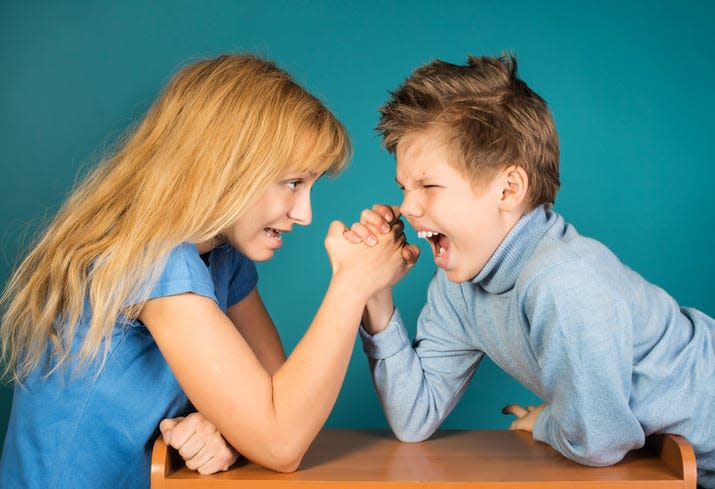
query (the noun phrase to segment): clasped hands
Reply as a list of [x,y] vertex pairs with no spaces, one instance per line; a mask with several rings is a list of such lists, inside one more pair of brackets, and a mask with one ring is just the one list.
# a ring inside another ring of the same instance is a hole
[[[360,217],[360,221],[352,224],[351,228],[345,230],[343,234],[346,239],[355,244],[363,242],[369,246],[377,245],[377,233],[385,234],[389,233],[393,226],[400,226],[400,229],[404,228],[404,224],[400,219],[400,212],[399,207],[382,204],[376,204],[372,208],[363,210]],[[417,245],[404,242],[402,249],[402,256],[409,263],[414,263],[418,259],[420,251]]]

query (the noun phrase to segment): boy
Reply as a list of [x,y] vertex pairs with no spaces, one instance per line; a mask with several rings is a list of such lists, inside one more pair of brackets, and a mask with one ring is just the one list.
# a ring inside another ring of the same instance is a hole
[[[417,69],[382,108],[379,126],[385,147],[397,157],[396,179],[405,194],[399,211],[382,205],[366,210],[345,236],[353,242],[374,240],[373,233],[402,213],[422,238],[429,240],[438,269],[429,286],[427,302],[419,317],[415,341],[411,346],[388,288],[372,297],[366,308],[361,336],[380,398],[393,431],[403,441],[419,441],[429,437],[456,405],[484,354],[545,401],[539,408],[506,407],[518,417],[511,428],[531,431],[534,438],[547,443],[567,457],[582,464],[601,466],[616,463],[630,450],[643,446],[645,435],[668,432],[683,435],[695,447],[700,485],[715,489],[715,321],[697,310],[679,307],[668,294],[631,271],[600,243],[581,236],[551,209],[559,184],[559,140],[547,104],[516,76],[516,60],[510,57],[470,57],[465,67],[437,61]],[[418,253],[412,244],[405,253]]]

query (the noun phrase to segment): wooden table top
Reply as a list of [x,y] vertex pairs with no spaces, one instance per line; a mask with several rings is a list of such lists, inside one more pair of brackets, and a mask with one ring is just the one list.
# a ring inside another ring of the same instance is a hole
[[264,489],[315,488],[327,489],[346,488],[485,488],[500,489],[522,487],[545,489],[600,488],[683,488],[694,489],[696,477],[695,458],[691,446],[681,437],[668,435],[651,438],[646,447],[628,454],[618,465],[602,468],[585,467],[564,458],[548,445],[534,441],[530,433],[498,430],[468,431],[443,431],[422,443],[400,443],[390,432],[377,430],[357,430],[323,429],[307,452],[298,471],[290,474],[276,473],[242,459],[227,472],[204,476],[187,469],[179,459],[168,463],[168,452],[160,437],[155,445],[152,462],[152,489],[199,489],[260,488]]

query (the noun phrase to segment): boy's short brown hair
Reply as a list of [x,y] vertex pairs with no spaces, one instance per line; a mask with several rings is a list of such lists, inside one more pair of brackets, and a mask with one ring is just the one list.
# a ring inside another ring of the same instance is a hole
[[498,58],[469,56],[466,65],[458,65],[436,60],[417,69],[391,96],[390,100],[380,109],[381,116],[377,129],[382,134],[384,147],[394,155],[399,140],[407,134],[436,127],[442,131],[454,160],[452,164],[474,182],[483,181],[510,164],[520,165],[526,172],[529,179],[528,203],[530,208],[546,203],[553,203],[559,187],[559,142],[554,122],[546,102],[517,77],[517,60],[509,54]]

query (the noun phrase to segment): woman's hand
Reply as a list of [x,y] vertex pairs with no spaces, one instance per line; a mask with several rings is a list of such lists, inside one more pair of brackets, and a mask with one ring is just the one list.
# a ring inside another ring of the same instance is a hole
[[325,240],[325,244],[330,260],[334,277],[343,276],[353,284],[357,293],[362,293],[366,300],[377,292],[397,283],[414,264],[419,254],[419,250],[416,246],[406,243],[403,231],[403,223],[398,220],[391,224],[387,232],[381,232],[375,237],[373,245],[366,245],[350,242],[343,236],[348,230],[344,224],[338,221],[332,223]]
[[211,474],[228,469],[237,459],[239,455],[226,441],[211,422],[207,420],[199,413],[195,412],[185,417],[169,418],[162,420],[159,426],[165,443],[177,449],[189,469],[197,471],[201,474]]
[[533,428],[537,418],[548,404],[543,404],[537,407],[535,406],[529,406],[525,408],[517,404],[511,404],[506,406],[501,410],[502,414],[509,414],[516,415],[517,419],[511,423],[509,430],[522,430],[530,432],[533,432]]

